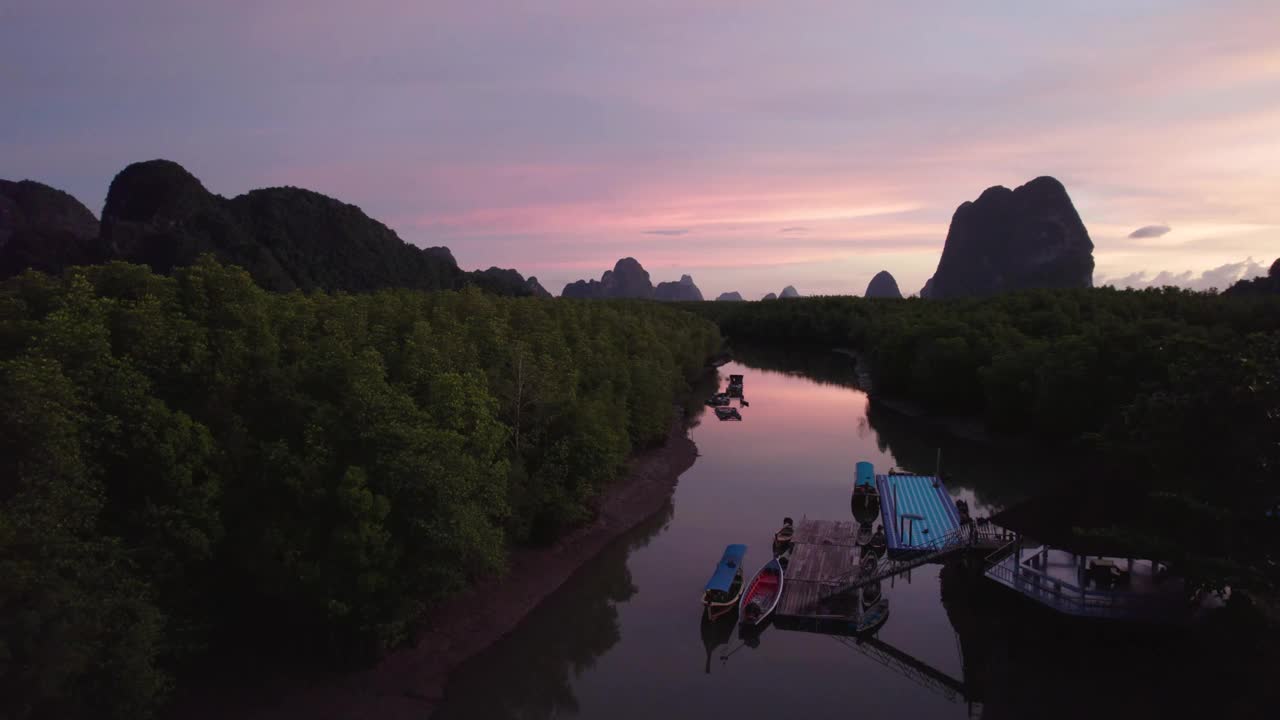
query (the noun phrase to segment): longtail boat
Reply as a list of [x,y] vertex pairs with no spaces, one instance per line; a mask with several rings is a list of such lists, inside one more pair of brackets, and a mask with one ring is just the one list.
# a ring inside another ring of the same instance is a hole
[[714,413],[719,420],[741,420],[743,419],[738,409],[725,406],[718,406],[714,408]]
[[703,602],[707,619],[714,621],[727,614],[737,607],[742,594],[743,584],[742,562],[747,549],[747,545],[733,544],[726,547],[722,557],[704,589]]
[[855,516],[861,517],[865,516],[869,517],[879,510],[879,494],[875,480],[874,467],[870,462],[861,461],[856,464],[856,478],[854,487],[852,492],[851,507]]
[[866,546],[870,541],[873,535],[873,523],[869,522],[859,522],[855,535],[855,544],[858,546]]
[[887,548],[887,538],[883,526],[877,528],[875,532],[868,543],[865,547],[865,553],[877,556],[883,555]]
[[752,579],[741,599],[739,622],[744,625],[753,626],[760,625],[776,607],[782,595],[784,579],[783,567],[776,556],[770,560]]
[[859,620],[852,630],[859,635],[871,634],[879,630],[887,621],[889,614],[889,602],[887,598],[880,598],[863,611]]

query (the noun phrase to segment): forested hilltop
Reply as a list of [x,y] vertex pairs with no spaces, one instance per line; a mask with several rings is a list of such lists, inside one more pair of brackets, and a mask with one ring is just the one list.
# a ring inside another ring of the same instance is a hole
[[717,321],[727,338],[784,345],[805,344],[856,350],[869,362],[877,393],[908,400],[935,413],[981,416],[991,429],[1074,450],[1092,470],[1078,481],[1081,488],[1105,489],[1111,502],[1131,502],[1135,519],[1147,514],[1151,534],[1136,540],[1157,546],[1161,557],[1177,557],[1205,574],[1206,582],[1273,583],[1279,580],[1280,532],[1264,513],[1280,502],[1280,296],[1232,297],[1173,289],[1126,291],[1103,288],[1023,291],[978,300],[871,300],[859,298],[812,298],[783,303],[707,303],[685,306]]
[[678,400],[721,342],[714,324],[673,307],[641,302],[555,302],[480,293],[388,290],[363,295],[266,292],[245,272],[205,258],[166,277],[124,262],[70,270],[59,277],[29,272],[0,284],[0,605],[5,624],[0,652],[0,692],[19,717],[145,717],[172,686],[171,668],[197,655],[216,638],[236,638],[365,658],[399,642],[426,606],[501,568],[509,545],[544,541],[590,516],[592,497],[618,475],[630,451],[664,438]]
[[534,277],[526,279],[514,270],[495,268],[470,272],[461,271],[448,247],[418,247],[402,240],[392,229],[365,214],[359,207],[297,186],[257,189],[229,199],[211,192],[184,167],[168,160],[154,160],[128,165],[111,181],[100,223],[84,205],[67,193],[33,181],[0,181],[0,280],[30,269],[57,274],[70,267],[121,261],[143,264],[162,274],[193,263],[205,253],[247,270],[258,284],[272,291],[313,290],[360,292],[391,288],[442,290],[477,287],[492,293],[515,296],[548,295]]

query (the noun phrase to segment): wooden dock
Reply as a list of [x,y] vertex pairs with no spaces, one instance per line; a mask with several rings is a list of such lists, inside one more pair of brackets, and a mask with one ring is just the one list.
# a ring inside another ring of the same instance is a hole
[[784,624],[787,619],[801,620],[824,619],[836,620],[856,618],[856,610],[844,606],[852,604],[849,598],[839,602],[823,601],[823,597],[855,571],[860,560],[860,550],[855,541],[857,525],[854,521],[830,521],[803,519],[797,524],[785,577],[784,593],[773,615]]
[[785,575],[784,592],[773,614],[780,627],[841,634],[857,632],[864,627],[862,589],[925,564],[944,562],[953,555],[972,550],[987,552],[1009,542],[1009,536],[994,526],[979,527],[971,524],[935,539],[933,545],[905,557],[878,557],[870,569],[860,569],[863,555],[855,540],[857,522],[814,520],[806,518],[797,523]]

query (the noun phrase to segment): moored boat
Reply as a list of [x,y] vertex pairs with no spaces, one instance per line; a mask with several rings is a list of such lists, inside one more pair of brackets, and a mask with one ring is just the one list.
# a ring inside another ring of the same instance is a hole
[[790,545],[794,537],[795,531],[793,521],[790,517],[785,517],[781,528],[775,534],[774,540],[775,552],[776,554],[780,548],[784,548]]
[[728,386],[727,391],[730,396],[739,397],[743,394],[743,375],[730,375],[729,385]]
[[876,632],[885,624],[889,615],[889,602],[887,598],[881,598],[863,611],[853,630],[857,635],[864,635]]
[[858,546],[866,546],[870,541],[873,534],[873,523],[869,522],[859,522],[855,535],[855,544]]
[[747,586],[740,603],[739,622],[744,625],[757,626],[764,622],[777,606],[782,594],[784,582],[784,571],[779,559],[775,557],[759,570]]
[[874,468],[871,463],[863,461],[857,463],[855,484],[852,492],[851,507],[855,516],[870,516],[879,510],[879,494],[874,475]]
[[887,538],[883,526],[877,528],[864,550],[865,554],[879,556],[884,554],[887,549]]
[[716,393],[706,401],[706,404],[714,407],[727,406],[730,402],[730,397],[725,393]]
[[733,544],[726,547],[721,559],[704,589],[703,602],[707,619],[714,621],[733,611],[738,606],[742,593],[743,583],[742,562],[748,546],[740,544]]
[[742,416],[738,409],[725,406],[719,406],[714,408],[715,415],[721,420],[742,420]]

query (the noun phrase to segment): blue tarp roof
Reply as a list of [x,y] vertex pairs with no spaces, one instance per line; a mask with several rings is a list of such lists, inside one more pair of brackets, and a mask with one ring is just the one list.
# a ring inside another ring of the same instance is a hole
[[723,556],[706,586],[705,590],[712,590],[727,591],[731,586],[737,573],[741,566],[748,546],[741,544],[733,544],[726,547]]
[[[960,528],[959,514],[953,499],[939,480],[932,476],[900,475],[878,475],[877,482],[881,503],[882,521],[886,530],[889,554],[921,548]],[[910,537],[900,536],[901,517],[914,516],[910,526]]]
[[874,467],[872,463],[864,461],[856,463],[856,485],[865,486],[875,486]]

